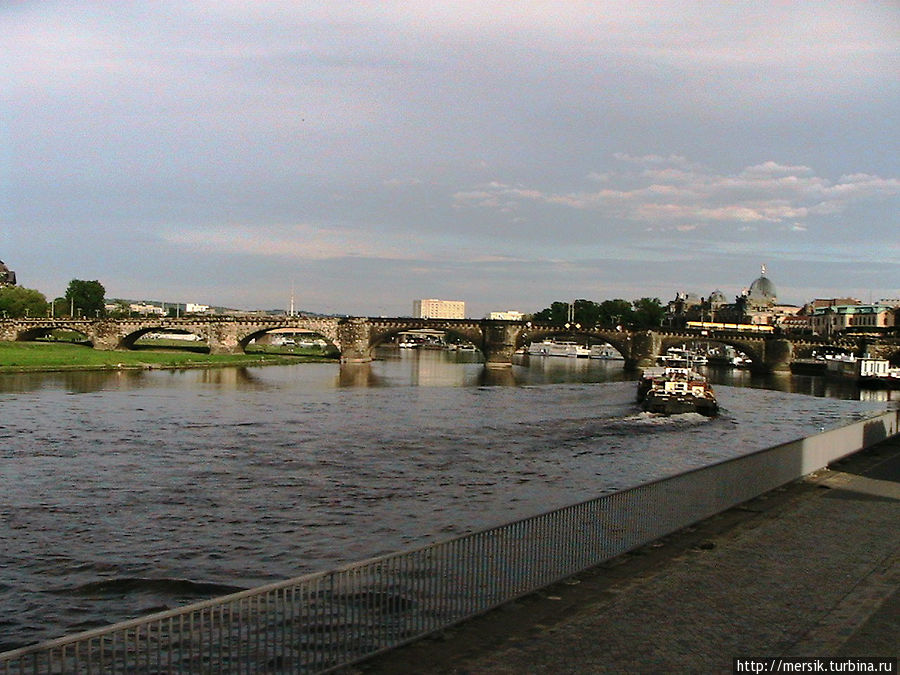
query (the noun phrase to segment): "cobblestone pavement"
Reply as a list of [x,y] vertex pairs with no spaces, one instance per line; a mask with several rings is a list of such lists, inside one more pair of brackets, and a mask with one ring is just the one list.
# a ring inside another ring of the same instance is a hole
[[419,641],[348,670],[357,673],[441,673],[458,675],[482,673],[587,673],[628,672],[731,673],[733,656],[898,656],[900,622],[900,437],[895,437],[831,467],[552,587],[461,625],[438,637]]

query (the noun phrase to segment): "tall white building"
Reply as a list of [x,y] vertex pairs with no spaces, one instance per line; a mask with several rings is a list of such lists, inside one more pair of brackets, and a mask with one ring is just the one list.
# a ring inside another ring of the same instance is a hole
[[465,301],[451,301],[435,299],[421,299],[413,301],[413,316],[416,318],[432,318],[455,319],[461,319],[465,318]]

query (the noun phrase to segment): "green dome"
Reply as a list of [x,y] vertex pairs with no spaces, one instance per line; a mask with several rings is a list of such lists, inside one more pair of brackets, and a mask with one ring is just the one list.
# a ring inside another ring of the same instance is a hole
[[756,304],[774,304],[777,300],[777,292],[774,284],[766,276],[760,276],[751,284],[748,295],[749,299]]

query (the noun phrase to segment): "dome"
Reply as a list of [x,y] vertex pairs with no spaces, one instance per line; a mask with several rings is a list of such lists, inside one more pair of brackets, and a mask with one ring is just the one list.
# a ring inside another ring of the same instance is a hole
[[719,305],[724,304],[728,301],[720,289],[715,289],[709,296],[708,300],[711,305]]
[[759,276],[751,285],[748,294],[749,299],[756,304],[774,304],[777,299],[777,294],[775,286],[766,276]]

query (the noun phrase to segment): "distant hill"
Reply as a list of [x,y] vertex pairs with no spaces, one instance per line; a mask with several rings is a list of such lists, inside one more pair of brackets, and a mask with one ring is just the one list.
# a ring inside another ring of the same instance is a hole
[[[106,304],[143,305],[157,307],[168,312],[175,310],[182,314],[186,313],[186,303],[168,302],[153,300],[138,300],[122,298],[111,298],[106,300]],[[257,315],[278,316],[288,313],[285,309],[246,310],[221,306],[209,306],[209,314],[214,315],[228,316],[249,315]],[[295,310],[295,314],[300,315],[318,317],[335,316],[301,309]]]

